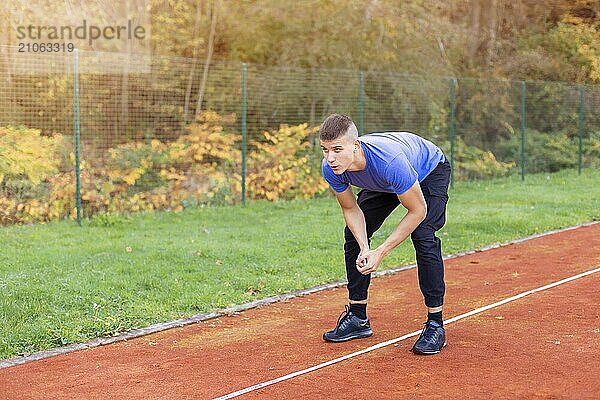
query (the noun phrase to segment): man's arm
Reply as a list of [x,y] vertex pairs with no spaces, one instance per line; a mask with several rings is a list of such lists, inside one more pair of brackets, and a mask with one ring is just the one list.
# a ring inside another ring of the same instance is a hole
[[336,193],[336,197],[341,207],[346,224],[356,239],[362,252],[363,252],[369,249],[366,229],[366,225],[364,215],[357,203],[356,198],[350,186],[345,191]]
[[418,180],[411,188],[401,195],[398,196],[402,204],[408,211],[394,230],[384,242],[376,249],[360,255],[357,261],[357,266],[359,271],[364,274],[368,274],[376,270],[384,257],[407,238],[425,218],[427,213],[427,207]]

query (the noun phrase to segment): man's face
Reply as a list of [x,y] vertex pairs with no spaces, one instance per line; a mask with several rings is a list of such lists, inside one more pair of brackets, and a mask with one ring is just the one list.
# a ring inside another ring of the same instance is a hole
[[321,146],[324,158],[335,174],[339,175],[346,171],[353,162],[355,158],[355,150],[359,142],[346,133],[346,134],[332,141],[321,141]]

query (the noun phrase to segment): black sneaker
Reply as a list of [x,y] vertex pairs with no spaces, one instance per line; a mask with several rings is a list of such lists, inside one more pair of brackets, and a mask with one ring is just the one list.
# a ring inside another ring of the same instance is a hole
[[439,353],[441,349],[447,345],[446,340],[445,331],[441,324],[433,320],[429,320],[424,324],[425,326],[419,338],[413,346],[412,351],[416,354],[427,355],[431,355]]
[[354,339],[370,337],[373,333],[368,319],[360,319],[349,310],[349,306],[346,304],[346,309],[339,317],[336,328],[323,334],[323,340],[331,342],[342,342]]

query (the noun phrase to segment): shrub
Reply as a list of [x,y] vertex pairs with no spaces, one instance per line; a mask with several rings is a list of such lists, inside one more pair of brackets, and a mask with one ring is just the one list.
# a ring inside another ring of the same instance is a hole
[[8,126],[0,128],[0,224],[4,225],[13,223],[42,222],[49,220],[53,216],[58,217],[53,205],[47,200],[52,187],[52,179],[60,171],[64,164],[66,155],[58,152],[68,141],[62,135],[42,136],[40,130],[23,127]]
[[[96,160],[83,160],[81,164],[81,191],[84,218],[104,214],[111,216],[95,219],[93,225],[106,226],[121,222],[119,215],[141,211],[164,210],[178,211],[203,204],[233,204],[241,199],[241,135],[234,130],[235,116],[222,116],[209,112],[201,115],[197,121],[186,128],[186,133],[173,142],[154,140],[124,144],[107,150],[105,155]],[[43,222],[66,217],[75,218],[75,176],[73,168],[72,142],[59,135],[44,137],[35,129],[7,127],[0,129],[0,188],[0,224]],[[315,145],[318,128],[309,128],[307,123],[295,126],[282,125],[279,129],[263,133],[261,139],[249,142],[247,177],[248,198],[276,201],[282,199],[308,198],[328,192],[328,185],[322,177],[320,167],[321,153]],[[455,178],[459,180],[496,177],[508,174],[516,165],[514,161],[519,159],[520,137],[514,134],[498,147],[499,161],[492,152],[467,145],[459,136],[455,144]],[[577,138],[564,134],[548,135],[528,130],[527,149],[528,172],[552,171],[577,165]],[[584,157],[587,166],[600,165],[600,133],[593,133],[584,144]],[[440,144],[449,156],[449,142]]]
[[56,135],[52,137],[41,136],[40,130],[21,127],[7,126],[9,127],[0,127],[0,193],[17,199],[38,198],[45,189],[39,185],[49,177],[57,173],[61,160],[55,156],[57,149],[62,144],[62,135]]
[[241,191],[241,151],[238,144],[241,140],[241,134],[233,132],[226,132],[226,128],[230,129],[235,123],[235,115],[221,116],[213,112],[203,112],[196,122],[187,128],[188,133],[170,145],[168,150],[169,158],[173,164],[171,169],[160,171],[170,182],[170,190],[181,194],[181,206],[194,206],[200,204],[230,204],[239,199]]
[[308,128],[308,123],[295,126],[282,125],[279,130],[270,132],[263,132],[264,142],[253,141],[254,150],[249,156],[247,180],[250,198],[272,200],[302,198],[309,198],[326,190],[328,186],[322,177],[320,168],[311,167],[311,163],[314,152],[312,141],[314,135],[318,132],[318,128]]
[[[525,134],[525,168],[527,173],[550,172],[556,172],[563,169],[577,167],[578,163],[579,141],[578,137],[564,132],[543,133],[529,128]],[[521,160],[521,136],[513,134],[510,138],[499,143],[497,147],[499,157],[504,159]],[[592,166],[600,157],[600,138],[597,132],[584,139],[582,147],[585,165]]]
[[[455,139],[454,158],[454,179],[459,180],[479,179],[506,176],[516,165],[512,162],[502,162],[497,160],[494,154],[490,151],[482,150],[477,147],[467,145],[460,136]],[[441,143],[440,145],[446,155],[450,157],[450,143],[446,141]]]
[[222,117],[213,112],[206,112],[199,116],[197,122],[187,127],[187,134],[170,143],[154,140],[144,143],[138,142],[130,143],[108,150],[109,158],[106,166],[108,179],[88,189],[82,200],[87,201],[97,200],[101,201],[106,211],[118,213],[145,210],[167,209],[179,211],[188,206],[196,206],[200,204],[230,203],[236,200],[235,182],[241,180],[235,171],[239,166],[241,156],[235,145],[239,135],[233,133],[225,132],[223,126],[232,124],[236,121],[233,115]]

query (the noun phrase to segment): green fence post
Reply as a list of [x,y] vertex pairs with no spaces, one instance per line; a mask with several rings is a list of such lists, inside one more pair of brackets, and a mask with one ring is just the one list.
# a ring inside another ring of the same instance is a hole
[[77,222],[80,227],[81,225],[81,198],[80,175],[80,127],[79,104],[79,82],[78,59],[78,49],[74,49],[73,81],[74,97],[74,124],[75,146],[75,159],[76,199]]
[[580,84],[580,96],[579,113],[578,134],[579,138],[578,149],[578,174],[581,175],[583,162],[582,155],[583,128],[584,120],[584,86]]
[[456,83],[455,78],[451,78],[450,83],[450,145],[450,153],[451,175],[451,187],[454,183],[454,158],[455,136],[455,85]]
[[523,182],[525,178],[525,126],[526,128],[525,119],[525,111],[526,89],[526,84],[524,80],[521,83],[521,177]]
[[242,205],[245,205],[246,195],[246,166],[247,144],[247,85],[246,81],[247,77],[247,67],[246,63],[242,63],[242,74],[241,78],[242,92],[242,109],[241,113],[242,137],[242,173],[241,171],[242,179]]
[[359,135],[362,135],[364,132],[364,106],[363,102],[364,80],[364,75],[363,71],[360,71],[359,74],[358,98],[358,125]]

